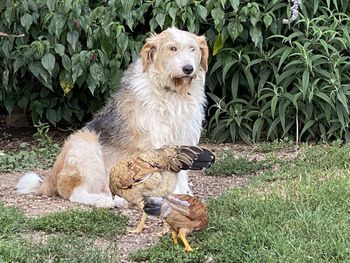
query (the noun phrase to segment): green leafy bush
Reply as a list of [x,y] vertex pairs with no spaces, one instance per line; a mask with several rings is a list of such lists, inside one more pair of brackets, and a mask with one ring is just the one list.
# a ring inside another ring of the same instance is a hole
[[27,35],[22,38],[0,38],[0,76],[4,88],[0,90],[0,105],[9,112],[16,106],[29,111],[34,122],[45,119],[54,124],[61,122],[76,123],[91,116],[117,88],[123,70],[137,57],[143,41],[150,31],[158,32],[172,25],[200,34],[206,34],[211,52],[209,72],[207,78],[207,87],[212,106],[209,111],[208,131],[215,141],[242,140],[248,143],[263,140],[274,140],[286,137],[305,140],[350,139],[349,126],[349,51],[350,46],[349,17],[350,6],[347,0],[322,0],[302,1],[299,20],[290,24],[283,24],[282,20],[290,17],[290,4],[288,0],[261,0],[249,1],[229,0],[123,1],[52,0],[42,1],[37,0],[15,1],[8,0],[0,2],[0,31]]
[[[219,141],[230,139],[234,140],[241,139],[248,143],[268,139],[273,140],[291,135],[297,139],[327,140],[337,138],[350,140],[348,102],[350,93],[349,70],[349,16],[344,13],[350,10],[347,1],[303,1],[300,18],[296,23],[288,26],[280,23],[288,1],[268,1],[264,4],[252,3],[241,9],[237,14],[239,33],[233,36],[228,34],[217,52],[215,63],[211,67],[209,82],[210,96],[215,103],[211,110],[213,116],[208,126],[214,138]],[[229,28],[230,18],[225,17],[226,29]],[[249,42],[248,32],[252,38]],[[250,15],[250,22],[246,22]]]

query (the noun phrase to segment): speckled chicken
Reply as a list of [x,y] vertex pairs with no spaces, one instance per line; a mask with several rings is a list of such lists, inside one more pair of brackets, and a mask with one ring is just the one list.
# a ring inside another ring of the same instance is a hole
[[[168,145],[158,149],[150,150],[133,157],[121,161],[111,169],[109,186],[113,195],[118,195],[124,198],[130,203],[135,205],[142,209],[143,205],[144,196],[167,196],[174,192],[177,180],[177,173],[181,170],[199,170],[205,167],[209,167],[215,160],[214,154],[207,149],[195,146],[178,146]],[[141,232],[144,228],[145,221],[147,217],[147,213],[143,213],[139,224],[133,232]]]
[[172,194],[165,198],[157,197],[145,197],[144,206],[144,210],[147,214],[163,218],[171,227],[173,231],[172,233],[172,237],[174,244],[177,244],[177,239],[180,238],[184,245],[186,252],[191,252],[192,249],[186,238],[187,234],[195,230],[201,230],[207,227],[208,223],[208,208],[198,199],[189,195],[179,194]]
[[[143,206],[144,196],[169,196],[175,189],[177,181],[177,173],[181,170],[198,170],[211,165],[215,160],[214,154],[207,149],[195,146],[174,146],[170,145],[154,150],[150,150],[133,157],[121,161],[110,170],[110,189],[113,195],[118,195],[124,198],[129,202],[137,206],[142,210]],[[141,232],[144,228],[144,224],[147,217],[146,213],[143,214],[137,228],[131,232]]]

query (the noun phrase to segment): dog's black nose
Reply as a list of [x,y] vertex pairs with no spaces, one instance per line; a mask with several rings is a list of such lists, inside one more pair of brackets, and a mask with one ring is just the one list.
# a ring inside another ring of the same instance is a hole
[[186,65],[182,67],[183,72],[187,75],[190,75],[193,71],[194,69],[192,65]]

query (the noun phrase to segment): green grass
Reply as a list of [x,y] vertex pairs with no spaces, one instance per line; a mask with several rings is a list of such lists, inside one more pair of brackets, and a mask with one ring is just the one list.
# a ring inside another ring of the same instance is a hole
[[[0,262],[108,262],[117,262],[118,256],[116,253],[116,240],[125,230],[126,222],[126,218],[118,213],[104,209],[94,208],[90,210],[73,209],[66,211],[53,213],[37,218],[26,218],[23,213],[14,208],[6,207],[0,203]],[[98,236],[107,240],[108,246],[104,249],[98,248],[94,242]]]
[[16,172],[40,168],[45,169],[49,168],[53,165],[55,157],[58,151],[58,147],[53,146],[52,148],[35,148],[31,150],[22,149],[22,150],[14,152],[10,152],[0,155],[0,172],[9,172],[16,171]]
[[92,208],[91,210],[72,209],[62,212],[55,212],[31,220],[29,227],[34,230],[41,230],[50,233],[62,232],[68,234],[72,234],[94,236],[112,237],[120,235],[124,232],[126,223],[126,218],[120,214],[115,212],[103,209]]
[[276,140],[272,142],[262,142],[257,144],[257,147],[259,151],[266,153],[274,152],[284,150],[292,149],[294,148],[294,144],[293,141],[288,138],[287,138],[283,140]]
[[8,235],[11,234],[19,232],[26,224],[27,223],[27,219],[25,218],[24,214],[15,208],[11,207],[5,207],[1,202],[0,204],[0,236]]
[[40,262],[44,263],[49,262],[93,262],[118,262],[118,258],[115,252],[116,248],[112,246],[105,250],[99,249],[94,245],[92,240],[80,237],[64,235],[60,235],[60,236],[45,238],[36,242],[32,242],[29,238],[21,238],[17,237],[7,238],[0,238],[0,262],[18,262],[35,263]]
[[236,175],[243,176],[249,174],[255,173],[263,169],[269,168],[271,165],[265,161],[252,161],[245,157],[235,157],[231,151],[226,151],[218,156],[217,161],[209,168],[204,171],[208,175],[229,176]]
[[136,252],[129,255],[133,260],[155,262],[202,262],[209,257],[213,258],[215,262],[350,262],[350,226],[349,221],[350,201],[350,146],[341,147],[335,146],[319,146],[313,147],[303,146],[300,155],[295,161],[287,163],[281,169],[274,172],[269,172],[258,179],[254,179],[251,184],[244,188],[235,189],[227,192],[220,197],[209,202],[210,222],[208,229],[193,235],[190,242],[196,252],[189,254],[183,253],[181,245],[173,246],[169,237],[164,237],[159,244],[148,249]]
[[[290,146],[285,143],[275,143],[271,145],[258,146],[258,150],[267,154],[266,161],[251,161],[245,157],[236,158],[229,152],[224,153],[212,167],[207,170],[207,174],[229,176],[234,174],[241,176],[262,171],[262,175],[252,178],[246,187],[230,190],[218,198],[209,201],[210,223],[207,229],[193,235],[189,238],[191,246],[196,250],[192,253],[185,254],[181,245],[173,246],[169,236],[162,238],[158,244],[147,249],[130,253],[131,260],[153,262],[202,262],[209,258],[213,258],[215,262],[350,262],[350,223],[349,219],[350,203],[350,146],[341,147],[337,142],[332,145],[314,146],[302,145],[298,157],[292,161],[281,160],[273,153]],[[50,214],[36,218],[28,218],[16,209],[5,207],[0,202],[0,262],[115,262],[119,259],[116,253],[116,240],[125,230],[126,219],[119,214],[105,209],[69,210]],[[53,160],[54,152],[41,144],[34,154],[30,151],[13,153],[15,159],[10,162],[19,169],[25,169],[34,163],[35,167],[48,164]],[[93,242],[97,238],[103,238],[110,245],[106,248],[102,249]],[[0,156],[0,171],[5,167]],[[278,163],[278,170],[270,168]],[[20,158],[24,158],[21,165],[18,165]],[[45,156],[48,156],[48,162],[45,164]]]

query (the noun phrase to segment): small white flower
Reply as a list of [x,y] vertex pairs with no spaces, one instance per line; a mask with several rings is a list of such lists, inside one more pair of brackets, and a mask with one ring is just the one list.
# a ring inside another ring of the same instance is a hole
[[291,18],[289,20],[287,19],[283,19],[282,23],[286,24],[290,23],[296,20],[298,16],[299,11],[298,10],[301,3],[301,0],[291,0],[291,1],[293,4],[291,8],[292,14]]

